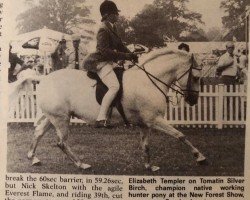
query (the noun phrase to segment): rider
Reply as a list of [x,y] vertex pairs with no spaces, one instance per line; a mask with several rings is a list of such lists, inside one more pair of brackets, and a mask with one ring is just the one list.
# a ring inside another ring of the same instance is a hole
[[119,89],[119,83],[113,69],[117,65],[116,63],[120,60],[128,60],[135,61],[138,59],[137,55],[131,53],[128,49],[123,43],[119,36],[118,36],[115,24],[118,20],[119,15],[119,11],[115,3],[109,0],[105,0],[100,7],[100,11],[102,18],[102,22],[101,26],[98,31],[97,36],[97,41],[96,52],[89,55],[85,60],[83,66],[88,71],[96,72],[105,85],[109,88],[102,101],[101,107],[95,125],[96,128],[105,127],[107,128],[111,126],[107,122],[107,115],[109,108]]

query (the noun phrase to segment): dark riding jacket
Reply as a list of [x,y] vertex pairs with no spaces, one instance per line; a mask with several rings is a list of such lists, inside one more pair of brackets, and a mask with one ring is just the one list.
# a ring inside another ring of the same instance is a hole
[[130,52],[128,48],[124,45],[120,37],[118,36],[117,31],[115,25],[112,27],[110,23],[106,21],[104,21],[98,31],[97,37],[97,41],[96,52],[94,53],[89,54],[86,58],[83,63],[83,69],[90,71],[96,72],[97,70],[97,66],[100,62],[109,61],[117,62],[119,60],[126,60],[126,54]]

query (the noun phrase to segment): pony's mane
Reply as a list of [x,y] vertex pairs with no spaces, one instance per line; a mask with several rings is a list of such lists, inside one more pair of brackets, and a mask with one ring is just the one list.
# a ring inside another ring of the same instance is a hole
[[182,56],[188,56],[189,54],[188,52],[179,50],[172,49],[166,48],[163,48],[159,49],[152,51],[149,53],[148,54],[144,54],[140,59],[140,65],[144,65],[152,60],[153,60],[161,56],[165,55],[169,55],[176,54]]

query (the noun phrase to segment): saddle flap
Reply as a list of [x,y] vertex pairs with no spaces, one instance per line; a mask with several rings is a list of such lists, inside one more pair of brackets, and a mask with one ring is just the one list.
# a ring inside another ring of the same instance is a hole
[[89,72],[88,70],[87,75],[90,79],[93,79],[97,81],[97,82],[101,81],[101,80],[97,74],[97,73],[90,71]]

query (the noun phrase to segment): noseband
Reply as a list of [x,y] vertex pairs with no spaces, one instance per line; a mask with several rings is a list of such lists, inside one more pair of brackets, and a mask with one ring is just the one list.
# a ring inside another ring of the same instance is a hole
[[192,84],[191,80],[193,75],[192,72],[192,70],[197,70],[199,71],[203,69],[199,68],[198,68],[194,66],[195,64],[195,62],[193,54],[192,53],[191,60],[191,65],[187,71],[185,72],[176,80],[177,82],[187,74],[188,74],[188,77],[186,89],[183,89],[179,86],[174,83],[172,84],[181,90],[177,92],[183,95],[185,94],[182,92],[193,93],[199,93],[199,91],[190,89],[192,88]]
[[184,92],[191,93],[199,93],[199,91],[193,90],[191,88],[192,84],[191,79],[193,75],[192,74],[192,70],[203,70],[200,68],[198,68],[194,66],[195,63],[193,54],[192,53],[191,60],[191,64],[188,70],[181,75],[176,81],[178,81],[183,78],[187,73],[188,75],[187,85],[186,89],[183,89],[179,86],[174,83],[171,84],[178,88],[179,89],[176,89],[172,86],[164,82],[147,71],[146,70],[144,66],[140,66],[135,63],[134,63],[137,67],[145,72],[147,76],[156,88],[164,95],[166,102],[168,102],[170,101],[169,98],[161,88],[155,83],[153,79],[155,79],[155,80],[176,92],[176,94],[180,94],[183,96],[185,96]]

